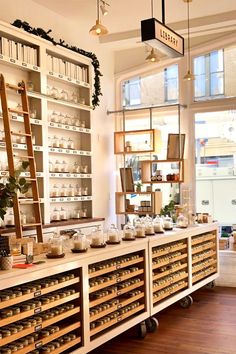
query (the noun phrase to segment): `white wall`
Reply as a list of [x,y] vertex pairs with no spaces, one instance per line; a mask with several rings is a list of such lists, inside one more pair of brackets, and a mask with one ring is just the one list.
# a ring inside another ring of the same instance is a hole
[[92,112],[91,122],[93,133],[93,172],[94,217],[105,217],[107,223],[115,221],[114,201],[115,187],[114,182],[112,177],[114,168],[113,139],[114,124],[112,116],[107,116],[106,111],[114,108],[114,58],[112,52],[107,49],[102,47],[97,38],[90,36],[88,32],[89,28],[85,27],[81,13],[77,22],[69,21],[65,18],[37,4],[31,0],[0,0],[0,20],[11,23],[16,19],[27,21],[33,27],[40,27],[45,30],[52,29],[51,36],[57,39],[63,38],[67,43],[95,53],[100,61],[101,69],[103,76],[101,79],[102,91],[101,103],[99,108]]

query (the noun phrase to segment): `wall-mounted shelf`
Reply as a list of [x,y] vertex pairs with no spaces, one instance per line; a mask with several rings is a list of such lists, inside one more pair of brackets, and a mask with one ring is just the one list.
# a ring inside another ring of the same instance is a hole
[[[182,159],[169,159],[167,160],[149,160],[141,161],[141,173],[142,183],[152,184],[159,183],[180,183],[184,182],[184,160]],[[163,170],[163,166],[164,164],[165,171],[162,176],[162,180],[160,180],[157,175],[156,177],[153,168],[154,164],[156,166],[156,170]],[[174,167],[170,166],[174,164]]]

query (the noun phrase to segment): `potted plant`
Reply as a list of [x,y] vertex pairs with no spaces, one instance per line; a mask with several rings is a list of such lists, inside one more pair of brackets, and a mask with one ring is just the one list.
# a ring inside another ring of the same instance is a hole
[[18,192],[25,194],[29,189],[32,183],[28,183],[26,179],[24,177],[20,177],[20,174],[26,170],[29,164],[27,161],[23,161],[19,169],[15,171],[15,172],[14,176],[9,176],[6,181],[7,182],[0,182],[0,218],[3,220],[8,208],[14,207],[13,206],[13,200],[15,196],[16,196]]
[[137,182],[136,184],[135,182],[136,192],[141,192],[142,183],[141,182]]
[[161,207],[160,214],[162,216],[167,216],[172,217],[172,218],[175,223],[176,216],[175,209],[175,205],[176,205],[174,201],[172,200],[168,203],[170,204],[165,205],[162,209]]

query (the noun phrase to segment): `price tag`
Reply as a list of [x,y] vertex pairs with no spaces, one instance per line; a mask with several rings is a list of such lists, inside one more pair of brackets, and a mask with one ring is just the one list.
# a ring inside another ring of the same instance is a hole
[[80,155],[84,155],[84,152],[82,151],[80,151]]
[[3,176],[7,175],[7,172],[3,172],[5,171],[1,172],[2,177]]
[[72,198],[68,197],[66,199],[67,201],[71,201]]
[[4,142],[0,142],[0,146],[5,146],[5,143]]
[[72,130],[73,129],[75,131],[76,131],[76,127],[73,126]]
[[35,70],[38,70],[38,67],[37,66],[33,66],[34,71]]
[[71,174],[66,174],[66,177],[71,177]]
[[58,124],[58,126],[57,124],[58,128],[62,128],[62,124]]
[[59,78],[63,78],[63,75],[59,74],[58,76]]
[[73,154],[77,154],[77,150],[73,150]]
[[18,144],[13,143],[13,145],[12,146],[16,148],[18,147]]
[[78,80],[76,80],[76,83],[80,85],[82,83]]
[[12,117],[10,117],[14,120],[18,120],[16,119],[18,118],[17,115],[12,115]]
[[50,151],[53,152],[55,151],[55,148],[50,148]]
[[52,202],[56,202],[56,198],[52,198],[51,200]]
[[54,73],[50,71],[49,71],[49,75],[52,75],[53,77]]
[[62,198],[58,199],[62,202],[64,201],[64,198]]
[[11,58],[10,57],[10,62],[15,63],[17,61],[15,59]]
[[0,59],[3,59],[3,55],[0,54]]
[[39,348],[43,345],[42,341],[35,343],[35,347],[36,349]]
[[80,199],[78,197],[74,197],[74,201],[78,201]]
[[52,122],[50,122],[50,126],[54,126],[55,124]]
[[51,173],[51,177],[53,177],[57,175],[55,173]]
[[66,149],[66,153],[70,154],[70,150]]
[[36,331],[34,332],[40,331],[42,329],[42,325],[39,325],[35,326],[34,330]]
[[86,129],[86,132],[89,133],[91,131],[88,129]]
[[118,317],[117,318],[117,322],[120,322],[122,320],[122,316]]
[[58,176],[63,177],[63,174],[61,173],[58,174],[60,175]]
[[23,62],[22,61],[22,66],[27,67],[27,63]]
[[72,81],[72,80],[69,76],[67,79],[68,81]]
[[36,151],[40,150],[40,147],[39,146],[35,146],[35,150],[38,150]]
[[67,125],[66,124],[65,129],[69,129],[71,128]]
[[40,121],[36,119],[34,121],[35,124],[40,124]]
[[58,152],[62,153],[64,151],[62,149],[58,149]]
[[90,174],[87,174],[87,178],[90,178]]
[[83,132],[83,128],[79,128],[79,131],[82,132]]
[[34,309],[34,313],[37,314],[41,312],[42,311],[41,307],[36,308]]

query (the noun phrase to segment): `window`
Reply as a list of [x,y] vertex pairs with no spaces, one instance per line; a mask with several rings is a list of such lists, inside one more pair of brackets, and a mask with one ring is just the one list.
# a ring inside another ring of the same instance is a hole
[[224,95],[224,54],[223,50],[217,50],[219,51],[214,51],[203,56],[196,57],[194,60],[195,87],[195,99],[216,98]]
[[178,98],[178,65],[173,65],[169,67],[164,69],[164,82],[165,98],[165,102],[177,102]]
[[123,95],[122,104],[125,108],[125,106],[130,106],[139,105],[141,102],[140,82],[140,78],[135,78],[128,80],[123,83]]

